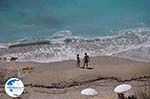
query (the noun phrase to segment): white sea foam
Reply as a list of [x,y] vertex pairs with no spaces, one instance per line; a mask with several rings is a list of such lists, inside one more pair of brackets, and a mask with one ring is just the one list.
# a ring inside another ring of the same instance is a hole
[[3,43],[0,43],[0,49],[7,49],[8,47],[8,45]]
[[69,31],[62,31],[58,32],[51,37],[54,37],[50,39],[50,44],[46,42],[40,42],[41,45],[32,42],[31,44],[27,44],[23,46],[13,46],[13,48],[10,48],[2,53],[1,54],[0,52],[1,56],[6,56],[4,57],[11,56],[18,57],[18,61],[28,61],[45,62],[49,62],[60,61],[64,60],[75,59],[76,55],[76,54],[80,54],[82,57],[86,51],[90,56],[92,56],[111,55],[121,57],[128,58],[136,60],[145,61],[150,62],[150,55],[149,57],[150,51],[150,29],[146,28],[138,28],[136,29],[131,29],[127,30],[119,31],[118,35],[103,37],[98,37],[90,39],[81,38],[73,37],[71,32]]

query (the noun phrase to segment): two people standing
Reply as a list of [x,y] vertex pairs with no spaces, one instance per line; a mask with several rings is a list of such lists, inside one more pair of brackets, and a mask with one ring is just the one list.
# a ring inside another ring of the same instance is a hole
[[[83,68],[88,68],[89,63],[90,59],[88,55],[87,54],[86,52],[83,59]],[[80,57],[78,53],[77,55],[77,67],[80,67],[81,63]]]

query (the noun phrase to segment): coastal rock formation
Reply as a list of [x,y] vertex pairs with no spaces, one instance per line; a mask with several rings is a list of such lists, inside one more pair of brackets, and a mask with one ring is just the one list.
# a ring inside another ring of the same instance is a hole
[[19,58],[15,57],[0,57],[0,60],[9,62],[11,61],[15,61]]

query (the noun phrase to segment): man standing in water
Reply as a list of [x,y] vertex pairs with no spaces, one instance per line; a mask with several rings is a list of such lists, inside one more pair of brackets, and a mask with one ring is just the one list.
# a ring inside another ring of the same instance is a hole
[[83,60],[84,61],[83,68],[88,68],[88,63],[90,60],[89,56],[87,54],[86,52]]

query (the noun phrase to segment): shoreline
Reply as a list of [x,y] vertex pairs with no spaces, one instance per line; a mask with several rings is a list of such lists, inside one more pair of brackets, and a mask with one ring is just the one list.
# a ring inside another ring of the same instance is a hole
[[[69,33],[65,31],[63,33],[61,32],[56,35],[56,38],[55,36],[48,39],[44,39],[30,40],[25,40],[6,44],[0,43],[0,47],[2,44],[2,48],[0,48],[0,56],[3,57],[17,57],[19,62],[20,61],[26,61],[26,62],[30,61],[41,62],[41,63],[48,62],[60,61],[64,60],[75,59],[76,55],[76,54],[80,54],[82,57],[85,51],[87,53],[91,56],[116,56],[120,57],[129,58],[133,60],[150,62],[150,58],[149,54],[150,54],[149,50],[150,48],[149,44],[150,40],[149,37],[150,35],[148,34],[150,30],[147,28],[134,28],[136,29],[123,30],[116,34],[111,36],[98,37],[86,39],[86,38],[75,37]],[[65,35],[59,35],[61,34],[67,34]]]
[[[76,59],[72,59],[74,58],[71,59],[67,59],[63,60],[52,61],[46,62],[47,61],[43,62],[39,61],[40,62],[36,61],[32,61],[22,60],[18,60],[19,58],[18,57],[8,56],[9,57],[5,56],[7,57],[0,57],[0,62],[6,63],[9,62],[20,63],[24,63],[39,64],[44,64],[59,63],[69,61],[76,61]],[[110,55],[101,55],[89,57],[91,58],[94,59],[92,58],[104,57],[108,57],[122,59],[136,62],[145,63],[150,63],[150,61],[142,60],[135,59],[128,57],[124,56],[126,57],[122,57],[118,55],[114,54]],[[83,60],[82,56],[81,58],[81,62]],[[122,51],[121,54],[123,53]],[[119,54],[118,52],[117,54]]]

